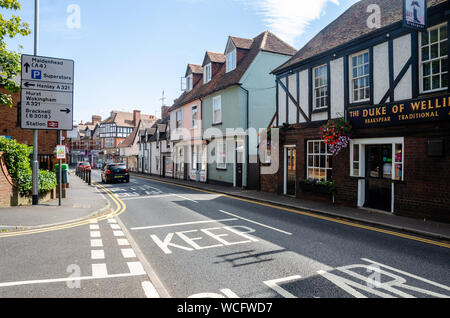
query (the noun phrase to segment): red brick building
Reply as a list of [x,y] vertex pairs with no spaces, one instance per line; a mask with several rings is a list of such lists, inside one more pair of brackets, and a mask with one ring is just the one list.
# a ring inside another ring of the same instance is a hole
[[[19,111],[18,105],[20,101],[20,92],[13,95],[13,104],[12,108],[5,106],[0,106],[0,136],[4,136],[8,138],[14,139],[21,143],[31,146],[33,145],[33,130],[25,130],[20,128]],[[54,157],[55,157],[55,150],[58,140],[57,131],[41,130],[38,135],[39,136],[38,155],[40,169],[47,170],[52,170]],[[0,88],[1,93],[8,93],[4,88]],[[66,132],[63,132],[63,137],[67,136]]]
[[[336,182],[336,203],[372,210],[425,219],[450,222],[450,96],[448,90],[448,42],[449,21],[447,0],[428,0],[428,24],[423,33],[403,26],[403,0],[361,0],[319,33],[289,61],[272,72],[277,76],[277,110],[272,124],[283,131],[278,158],[273,151],[272,163],[278,160],[280,167],[276,173],[261,175],[261,190],[304,199],[325,200],[331,201],[332,196],[319,186],[327,182]],[[321,127],[331,121],[341,120],[352,125],[349,146],[335,157],[325,142]],[[370,5],[379,5],[381,14],[380,25],[372,28],[367,22],[371,14],[367,9]]]

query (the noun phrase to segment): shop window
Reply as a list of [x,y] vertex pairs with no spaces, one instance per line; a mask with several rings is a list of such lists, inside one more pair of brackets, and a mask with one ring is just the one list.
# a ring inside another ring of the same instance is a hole
[[353,157],[352,172],[352,176],[359,177],[360,175],[360,167],[361,169],[360,160],[360,145],[358,144],[354,145],[353,146]]
[[329,151],[327,145],[322,141],[308,141],[307,162],[307,179],[317,180],[322,181],[332,181],[332,155]]
[[396,144],[394,150],[395,148],[394,157],[394,174],[393,179],[396,180],[403,180],[403,168],[404,164],[403,151],[403,145],[401,144]]

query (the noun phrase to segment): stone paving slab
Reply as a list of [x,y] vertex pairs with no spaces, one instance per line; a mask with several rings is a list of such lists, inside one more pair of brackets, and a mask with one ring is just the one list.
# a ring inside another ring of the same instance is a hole
[[66,199],[62,199],[62,207],[58,206],[58,199],[36,206],[28,206],[4,208],[0,208],[0,230],[12,230],[26,228],[42,227],[51,225],[69,223],[88,218],[110,207],[110,202],[93,186],[88,185],[72,173],[68,175],[70,188],[66,189]]

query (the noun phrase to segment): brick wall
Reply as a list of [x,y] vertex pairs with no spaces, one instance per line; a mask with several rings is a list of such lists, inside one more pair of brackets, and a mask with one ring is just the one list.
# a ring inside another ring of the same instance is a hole
[[[398,137],[405,136],[404,165],[405,181],[395,183],[395,214],[412,217],[446,222],[450,222],[450,126],[448,122],[359,130],[354,132],[353,138],[371,138]],[[301,192],[298,187],[298,180],[306,178],[306,156],[305,152],[307,141],[321,139],[319,124],[313,126],[294,127],[289,130],[283,143],[285,145],[297,145],[297,197],[302,199],[321,200],[329,200],[328,196],[306,194]],[[350,177],[350,149],[346,148],[337,157],[333,157],[333,178],[336,182],[338,188],[336,197],[337,203],[353,207],[357,207],[358,185],[358,179]],[[284,155],[281,147],[280,152],[280,167],[277,173],[272,175],[261,175],[261,191],[282,194],[283,192]],[[428,157],[427,149],[428,139],[438,137],[444,139],[444,157]]]
[[15,184],[11,178],[6,168],[3,157],[3,153],[1,151],[0,154],[0,207],[9,207],[14,194],[14,184]]
[[[18,120],[18,104],[20,101],[20,93],[13,94],[13,107],[11,108],[0,104],[0,136],[10,136],[15,139],[20,143],[23,143],[29,145],[33,145],[33,130],[24,130],[20,128],[20,124]],[[39,154],[50,155],[54,153],[57,142],[57,131],[39,131],[39,144],[38,146]],[[0,92],[7,93],[5,89],[0,87]],[[66,137],[67,133],[63,131],[63,136]]]

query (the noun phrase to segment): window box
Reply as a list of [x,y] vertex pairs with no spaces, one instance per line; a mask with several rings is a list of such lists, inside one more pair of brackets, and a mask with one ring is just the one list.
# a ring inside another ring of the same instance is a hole
[[322,182],[315,180],[308,179],[306,180],[300,179],[299,186],[299,187],[302,191],[303,192],[309,192],[323,194],[336,194],[336,183],[333,181]]

